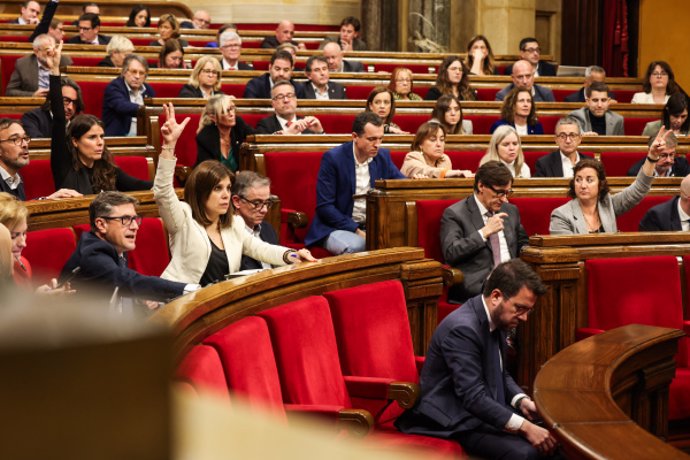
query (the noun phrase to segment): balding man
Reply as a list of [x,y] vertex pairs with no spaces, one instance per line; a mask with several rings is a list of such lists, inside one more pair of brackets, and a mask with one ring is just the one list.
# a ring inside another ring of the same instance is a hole
[[[46,97],[48,93],[49,81],[49,70],[46,59],[49,54],[54,53],[56,44],[54,39],[49,34],[41,34],[33,40],[33,54],[21,58],[16,61],[15,66],[6,89],[6,96],[15,97]],[[72,65],[72,60],[68,56],[61,56],[60,66]]]
[[680,185],[680,194],[672,199],[663,203],[650,208],[640,222],[639,227],[639,231],[690,231],[690,175],[686,175],[683,179]]
[[278,25],[275,31],[275,36],[269,37],[265,37],[261,44],[260,48],[276,48],[281,44],[287,42],[292,43],[300,49],[306,49],[304,43],[299,43],[293,39],[295,31],[295,26],[290,20],[282,20]]
[[209,13],[205,10],[198,10],[194,12],[192,20],[184,20],[180,21],[180,28],[187,29],[210,29],[212,21]]
[[339,43],[332,41],[328,41],[323,48],[323,56],[326,58],[330,72],[364,72],[364,67],[361,62],[344,60],[343,57],[344,53]]
[[534,83],[535,78],[533,65],[528,61],[524,60],[519,60],[513,65],[511,77],[513,82],[497,93],[495,100],[502,101],[511,90],[515,87],[525,88],[531,91],[534,102],[554,102],[555,100],[553,93],[550,89]]

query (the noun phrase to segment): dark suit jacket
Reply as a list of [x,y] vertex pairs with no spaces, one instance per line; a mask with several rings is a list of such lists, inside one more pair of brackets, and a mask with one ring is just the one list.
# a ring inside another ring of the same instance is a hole
[[639,231],[681,231],[682,227],[678,210],[678,203],[679,197],[677,196],[670,200],[650,208],[639,223]]
[[123,261],[119,258],[115,249],[110,243],[99,238],[91,232],[84,232],[81,237],[76,249],[63,268],[60,277],[61,281],[70,275],[74,268],[81,267],[79,274],[72,280],[72,286],[79,291],[85,289],[98,289],[111,295],[115,287],[119,287],[118,295],[128,297],[135,297],[163,301],[184,294],[185,283],[169,281],[158,277],[142,275],[126,266],[126,259]]
[[[196,136],[197,152],[197,159],[195,166],[206,160],[220,160],[220,137],[218,129],[215,123],[204,127]],[[248,125],[244,121],[241,117],[236,116],[236,124],[231,130],[231,142],[232,154],[235,158],[236,163],[239,165],[239,153],[241,145],[249,134],[254,134],[254,130]]]
[[[336,82],[329,81],[328,85],[328,89],[329,99],[347,99],[346,88],[342,85]],[[303,99],[316,99],[315,91],[310,81],[307,81],[304,86],[304,92]]]
[[[557,67],[550,63],[545,61],[539,61],[537,69],[539,76],[556,76],[557,72]],[[504,71],[504,75],[512,75],[512,69],[513,65],[509,65]]]
[[343,60],[343,72],[364,72],[364,64],[358,61],[353,61]]
[[[478,231],[485,225],[473,195],[466,198],[452,205],[445,210],[441,219],[440,238],[442,252],[446,263],[461,270],[464,276],[464,280],[462,284],[453,288],[449,292],[449,299],[458,302],[462,302],[480,293],[484,282],[493,268],[493,255],[489,240],[483,241]],[[500,212],[505,212],[509,215],[504,220],[504,233],[511,259],[519,256],[521,248],[528,243],[528,237],[520,221],[520,215],[517,207],[509,203],[505,203],[500,207]]]
[[585,101],[585,95],[584,93],[585,89],[583,86],[581,89],[576,92],[570,94],[565,97],[564,100],[566,102],[580,102],[584,103]]
[[[129,133],[132,117],[136,117],[137,113],[139,109],[139,105],[130,101],[129,93],[123,77],[121,76],[116,78],[108,84],[104,92],[103,107],[103,114],[102,119],[105,126],[105,134],[108,136],[125,136]],[[146,97],[154,97],[155,93],[149,84],[144,83],[145,90],[143,96]]]
[[[278,236],[272,226],[265,222],[260,225],[260,231],[259,238],[263,241],[272,244],[277,245],[279,240],[278,241]],[[263,268],[262,263],[248,256],[243,254],[241,260],[240,270],[248,270],[261,269]]]
[[[260,45],[260,48],[277,48],[280,44],[275,36],[269,36],[264,38]],[[289,42],[296,46],[298,46],[298,42],[294,40],[292,40]]]
[[[346,230],[354,233],[359,225],[351,218],[354,204],[354,197],[356,186],[355,165],[353,155],[353,142],[347,142],[326,152],[322,159],[317,179],[316,192],[317,200],[316,211],[305,239],[305,245],[311,245],[319,242],[328,236],[335,230]],[[369,165],[370,185],[373,190],[376,179],[402,179],[406,178],[392,162],[389,151],[382,147]]]
[[[32,53],[19,59],[15,63],[15,67],[11,75],[5,91],[6,96],[13,97],[30,97],[38,88],[38,64],[36,56]],[[62,56],[60,66],[72,65],[72,59],[67,56]]]
[[[237,64],[238,70],[254,70],[253,64],[240,61],[239,60]],[[225,69],[225,67],[223,67],[223,60],[222,55],[219,59],[222,68]]]
[[[467,301],[463,307],[455,310],[440,323],[432,337],[420,378],[421,395],[415,407],[398,418],[396,425],[402,432],[449,438],[455,434],[483,427],[491,427],[500,433],[514,412],[509,403],[515,395],[523,392],[503,366],[503,378],[506,401],[497,401],[497,376],[490,350],[495,350],[490,343],[491,338],[489,321],[480,296],[475,296]],[[505,331],[500,331],[500,346],[504,364],[506,362],[504,349],[506,337]]]
[[[528,134],[533,135],[540,135],[544,134],[543,125],[538,120],[535,125],[528,125]],[[495,121],[490,128],[491,135],[499,127],[505,125],[509,125],[515,128],[514,124],[509,123],[506,119],[500,119]]]
[[[203,93],[199,87],[195,87],[189,84],[185,84],[180,90],[178,97],[183,98],[204,98]],[[220,90],[213,93],[213,95],[222,94],[224,93]]]
[[25,201],[26,199],[25,193],[24,182],[22,181],[16,189],[12,190],[6,182],[0,178],[0,192],[4,192],[14,196],[21,201]]
[[[243,98],[262,99],[271,99],[271,86],[269,73],[268,72],[258,77],[252,78],[246,85]],[[295,93],[299,99],[304,97],[304,88],[302,84],[297,82],[293,79],[291,82],[295,88]]]
[[[534,93],[533,98],[534,102],[555,102],[555,98],[551,89],[534,83]],[[495,100],[499,101],[503,101],[509,92],[514,88],[514,84],[510,82],[510,84],[501,90],[496,94]]]
[[[671,176],[676,177],[684,177],[690,173],[690,165],[685,157],[677,156],[672,167],[671,172]],[[644,164],[645,158],[643,158],[636,163],[627,171],[627,176],[637,176],[643,164]]]
[[[97,38],[98,40],[98,44],[101,45],[107,45],[110,41],[111,37],[99,34],[98,34]],[[79,35],[76,35],[67,40],[66,43],[75,44],[92,44],[90,43],[83,43]]]
[[49,110],[45,110],[41,107],[40,107],[27,112],[22,116],[21,121],[25,131],[32,138],[50,138],[52,134],[52,129],[53,121]]
[[[269,116],[262,119],[258,122],[255,130],[257,134],[272,134],[283,129],[275,114],[270,116]],[[307,129],[301,133],[305,134],[316,134],[311,130]],[[296,116],[297,120],[303,119],[305,117]]]
[[[556,151],[539,158],[536,162],[536,167],[534,177],[563,177],[563,167],[561,159],[560,151]],[[588,158],[593,158],[589,155],[578,152],[581,159]]]

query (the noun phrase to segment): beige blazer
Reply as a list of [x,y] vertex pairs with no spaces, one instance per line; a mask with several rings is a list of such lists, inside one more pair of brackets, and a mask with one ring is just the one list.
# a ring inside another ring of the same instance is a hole
[[422,152],[416,151],[408,153],[405,157],[401,170],[402,174],[408,177],[412,177],[416,174],[423,174],[429,177],[438,178],[444,173],[452,168],[451,159],[445,154],[433,164],[428,163]]

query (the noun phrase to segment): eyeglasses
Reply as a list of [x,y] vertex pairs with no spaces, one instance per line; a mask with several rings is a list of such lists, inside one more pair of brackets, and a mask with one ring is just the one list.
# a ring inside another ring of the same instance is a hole
[[199,72],[209,75],[217,75],[220,73],[216,70],[210,69],[203,69]]
[[668,75],[668,73],[664,72],[655,72],[651,74],[653,77],[660,78],[667,77]]
[[541,52],[541,48],[539,47],[532,47],[530,48],[523,48],[522,50],[523,52],[532,53],[539,53]]
[[78,27],[78,29],[80,32],[84,31],[82,32],[87,32],[93,29],[92,27]]
[[72,104],[76,105],[77,101],[77,99],[72,99],[67,97],[63,97],[63,104],[66,106],[70,106],[68,105]]
[[487,187],[495,193],[499,198],[502,197],[508,197],[512,196],[514,190],[510,189],[497,189],[492,186],[487,185]]
[[143,217],[138,215],[131,216],[127,215],[122,216],[100,216],[100,218],[109,221],[115,220],[120,221],[123,226],[127,227],[131,226],[132,222],[136,222],[138,227],[142,224]]
[[251,201],[240,195],[238,195],[240,199],[248,204],[255,210],[260,210],[265,206],[267,210],[271,208],[273,204],[273,201],[269,199],[270,200],[253,200]]
[[278,95],[272,98],[272,100],[277,101],[285,101],[297,98],[295,93],[287,93],[289,94],[284,94]]
[[31,138],[29,136],[25,135],[26,136],[13,136],[9,138],[2,140],[0,140],[0,143],[7,142],[13,142],[15,145],[20,146],[24,141],[28,144],[31,142]]
[[239,44],[224,44],[226,45],[222,45],[221,48],[240,48],[241,45]]
[[574,140],[578,139],[581,135],[578,133],[560,133],[555,136],[559,139],[563,141],[567,139]]

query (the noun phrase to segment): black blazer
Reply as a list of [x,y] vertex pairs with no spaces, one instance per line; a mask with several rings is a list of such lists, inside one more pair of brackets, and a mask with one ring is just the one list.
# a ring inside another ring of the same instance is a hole
[[678,204],[679,196],[653,207],[648,210],[642,219],[639,224],[639,231],[681,231],[682,227],[678,210]]
[[358,61],[353,61],[343,60],[343,72],[364,72],[364,64]]
[[[346,88],[342,85],[336,82],[329,81],[328,85],[328,89],[329,99],[347,99]],[[312,85],[309,81],[304,84],[304,99],[316,99],[316,95]]]
[[[690,165],[685,158],[680,156],[675,158],[675,161],[671,171],[671,176],[676,177],[684,177],[690,173]],[[638,173],[644,163],[645,158],[643,158],[636,163],[627,171],[627,176],[631,176],[635,177]]]
[[[275,231],[271,225],[265,222],[260,225],[260,231],[259,238],[263,241],[271,244],[278,245],[278,237]],[[242,255],[241,261],[240,270],[261,269],[263,268],[262,263],[252,258],[247,255]]]
[[[272,134],[283,129],[275,114],[264,118],[259,121],[256,126],[256,134]],[[308,129],[302,132],[304,134],[316,134],[312,131]],[[299,120],[305,118],[297,116],[296,119]]]
[[[253,64],[244,62],[239,60],[237,64],[238,70],[254,70]],[[222,56],[219,59],[219,61],[223,70],[227,70],[225,69],[227,68],[223,67],[224,63]]]
[[50,138],[52,134],[52,130],[53,120],[49,110],[45,110],[41,107],[40,107],[25,113],[21,118],[21,122],[27,134],[32,138]]
[[[557,67],[550,63],[545,61],[539,61],[537,68],[537,72],[539,73],[539,76],[556,76],[557,72]],[[513,65],[509,65],[504,72],[505,75],[512,75],[512,69]]]
[[[252,78],[246,85],[243,97],[246,99],[271,99],[271,84],[268,72],[258,77]],[[298,99],[304,98],[304,86],[293,79],[289,81],[294,85],[295,93]]]
[[[539,158],[536,162],[535,172],[533,177],[563,177],[563,170],[560,151],[556,151]],[[578,152],[580,155],[581,159],[588,158],[593,158],[589,155]]]
[[[98,40],[98,44],[101,45],[107,45],[110,41],[111,37],[99,34],[98,34],[97,38]],[[77,44],[91,44],[82,42],[80,36],[76,35],[67,40],[66,43]]]
[[577,91],[566,96],[564,99],[565,102],[580,102],[584,103],[585,101],[584,87],[583,87]]
[[[207,160],[220,160],[220,135],[217,127],[214,123],[205,127],[196,135],[197,153],[197,160],[195,165]],[[254,130],[240,117],[236,115],[236,124],[231,130],[231,142],[232,154],[239,166],[239,153],[240,147],[248,135],[254,134]]]
[[[200,88],[199,87],[195,87],[189,84],[185,84],[181,89],[177,97],[184,98],[202,98],[204,97]],[[222,91],[214,91],[212,95],[223,94]]]

